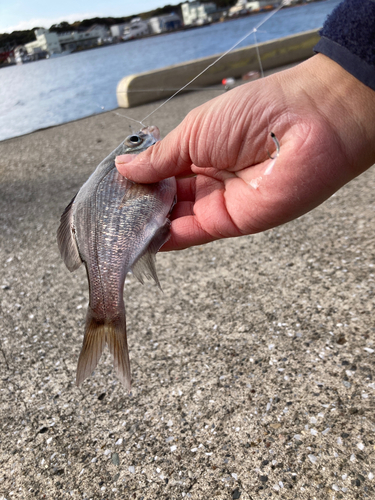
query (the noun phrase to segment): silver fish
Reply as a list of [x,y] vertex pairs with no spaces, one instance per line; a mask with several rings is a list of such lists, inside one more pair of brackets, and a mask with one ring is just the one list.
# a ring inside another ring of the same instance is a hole
[[74,271],[84,262],[89,282],[89,300],[83,344],[77,367],[76,382],[79,386],[94,370],[107,343],[114,360],[114,366],[120,380],[128,391],[131,386],[131,375],[126,333],[126,322],[123,291],[126,274],[131,271],[143,284],[143,276],[152,277],[160,288],[155,266],[155,255],[160,248],[169,238],[170,221],[168,217],[174,205],[176,196],[176,182],[173,177],[154,184],[137,184],[123,177],[115,168],[115,159],[117,155],[140,153],[160,139],[158,127],[148,127],[126,138],[108,157],[103,160],[66,208],[62,215],[57,237],[60,253],[69,271]]

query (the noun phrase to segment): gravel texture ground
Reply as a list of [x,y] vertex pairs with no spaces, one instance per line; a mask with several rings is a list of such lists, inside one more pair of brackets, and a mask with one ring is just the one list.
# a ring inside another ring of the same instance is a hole
[[[223,241],[174,253],[157,255],[157,268],[164,294],[151,281],[142,286],[131,276],[126,280],[125,293],[133,388],[129,397],[116,380],[107,350],[94,374],[79,389],[75,385],[75,368],[81,345],[88,291],[83,268],[70,275],[59,256],[55,237],[61,212],[98,163],[128,135],[128,121],[110,112],[0,143],[0,364],[1,390],[0,499],[217,499],[350,499],[375,498],[375,429],[374,414],[375,322],[374,318],[375,258],[373,226],[375,181],[374,171],[368,171],[313,212],[289,224],[262,234]],[[190,108],[216,95],[213,91],[178,97],[152,120],[165,134],[180,122]],[[120,112],[139,119],[153,109],[152,105]]]

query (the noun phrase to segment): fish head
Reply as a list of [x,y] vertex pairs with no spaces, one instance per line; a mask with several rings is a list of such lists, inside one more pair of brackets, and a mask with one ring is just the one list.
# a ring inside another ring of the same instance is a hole
[[124,154],[136,154],[141,152],[145,150],[149,147],[153,145],[160,140],[160,132],[157,126],[150,126],[145,128],[140,131],[129,136],[125,139],[124,144],[125,147]]
[[146,127],[143,130],[142,128],[142,132],[155,138],[155,142],[159,141],[161,137],[159,128],[153,125]]

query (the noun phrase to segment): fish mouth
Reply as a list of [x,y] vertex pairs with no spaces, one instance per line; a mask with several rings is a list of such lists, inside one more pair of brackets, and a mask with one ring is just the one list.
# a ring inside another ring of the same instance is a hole
[[155,142],[159,141],[161,139],[159,127],[152,125],[148,127],[146,127],[143,129],[142,130],[143,133],[147,135],[151,135],[155,140]]

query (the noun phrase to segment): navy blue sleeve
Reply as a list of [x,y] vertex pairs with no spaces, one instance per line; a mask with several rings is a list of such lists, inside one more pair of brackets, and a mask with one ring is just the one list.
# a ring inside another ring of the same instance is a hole
[[356,78],[369,87],[375,90],[375,0],[343,0],[333,11],[324,24],[323,28],[320,32],[321,38],[314,50],[325,55],[335,61]]

